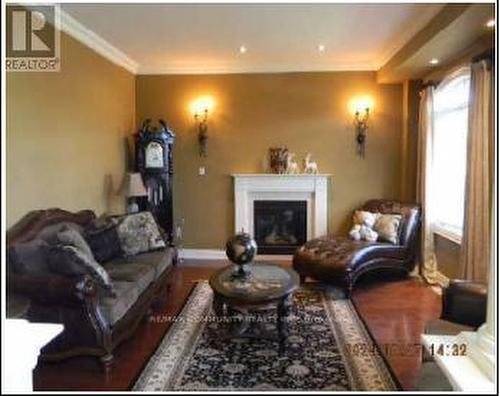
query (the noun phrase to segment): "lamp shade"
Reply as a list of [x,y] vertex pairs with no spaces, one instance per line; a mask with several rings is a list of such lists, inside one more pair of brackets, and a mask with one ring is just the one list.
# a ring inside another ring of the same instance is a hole
[[137,197],[146,196],[147,192],[143,182],[142,177],[140,173],[127,173],[126,178],[125,189],[125,193],[127,197]]

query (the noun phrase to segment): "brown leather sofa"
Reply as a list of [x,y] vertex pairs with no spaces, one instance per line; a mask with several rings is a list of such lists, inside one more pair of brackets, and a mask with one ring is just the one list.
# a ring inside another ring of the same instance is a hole
[[[89,355],[98,357],[106,370],[110,368],[113,358],[113,351],[117,345],[132,335],[140,322],[151,309],[154,304],[164,300],[169,283],[168,275],[176,261],[176,250],[171,247],[126,258],[118,258],[102,264],[108,273],[116,291],[116,295],[112,297],[104,295],[92,277],[88,275],[78,276],[68,276],[52,273],[44,267],[44,258],[37,245],[50,237],[64,226],[81,230],[96,218],[95,214],[89,210],[73,213],[58,209],[50,209],[30,212],[7,231],[8,259],[7,264],[8,286],[8,298],[19,296],[30,299],[30,307],[23,317],[33,322],[63,323],[64,331],[41,351],[40,360],[55,361],[79,355]],[[19,263],[19,249],[23,249],[23,267]]]
[[399,201],[378,199],[367,201],[359,210],[388,214],[402,214],[402,220],[399,230],[399,242],[395,244],[383,242],[356,241],[347,236],[326,236],[311,240],[298,249],[293,258],[293,267],[300,275],[303,282],[307,276],[323,281],[341,284],[345,288],[348,298],[357,280],[361,275],[371,271],[379,271],[386,270],[397,271],[407,274],[412,271],[415,265],[419,235],[420,217],[420,209],[418,205],[398,202]]

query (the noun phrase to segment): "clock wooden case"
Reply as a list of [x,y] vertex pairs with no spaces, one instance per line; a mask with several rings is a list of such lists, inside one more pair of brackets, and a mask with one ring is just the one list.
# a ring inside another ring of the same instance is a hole
[[135,163],[136,171],[140,172],[147,191],[147,196],[139,200],[138,204],[140,210],[148,210],[152,212],[159,224],[165,232],[169,243],[173,245],[173,199],[172,195],[173,181],[173,163],[172,152],[175,135],[161,118],[159,121],[159,128],[151,126],[151,120],[148,119],[144,121],[135,138]]

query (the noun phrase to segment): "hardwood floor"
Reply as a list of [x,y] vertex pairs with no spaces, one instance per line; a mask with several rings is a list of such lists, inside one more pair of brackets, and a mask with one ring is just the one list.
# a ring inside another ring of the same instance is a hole
[[[376,342],[383,352],[391,368],[404,390],[414,390],[420,364],[419,339],[426,322],[440,316],[440,297],[429,287],[414,279],[391,279],[383,281],[371,278],[363,280],[354,290],[352,299],[360,315]],[[139,326],[134,336],[116,349],[114,367],[110,373],[105,374],[95,358],[74,358],[58,363],[39,363],[34,372],[34,390],[109,390],[129,390],[152,354],[153,354],[171,322],[162,320],[158,322],[144,320]],[[207,279],[212,272],[225,263],[215,261],[209,262],[191,260],[180,264],[174,269],[170,279],[171,285],[167,298],[167,303],[156,311],[157,317],[174,316],[181,309],[193,286],[198,280]]]

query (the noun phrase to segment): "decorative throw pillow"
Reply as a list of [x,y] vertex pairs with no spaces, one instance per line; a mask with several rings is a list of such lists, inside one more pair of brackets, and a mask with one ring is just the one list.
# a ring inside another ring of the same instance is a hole
[[95,259],[90,248],[81,234],[73,229],[67,228],[56,234],[56,244],[50,247],[48,257],[49,266],[52,271],[67,276],[74,276],[87,274],[91,275],[101,288],[111,296],[115,296],[115,292],[108,273]]
[[399,228],[402,220],[402,216],[397,214],[381,214],[377,219],[374,226],[374,230],[379,234],[379,239],[396,244],[398,244],[399,240]]
[[126,256],[132,256],[141,253],[165,248],[166,246],[158,228],[156,221],[150,212],[145,211],[112,219],[117,225],[117,230],[118,236],[122,250]]
[[49,263],[51,270],[62,275],[69,276],[73,276],[89,274],[103,290],[108,296],[115,297],[116,295],[111,279],[105,269],[92,257],[90,257],[76,247],[69,245],[55,245],[50,248],[49,259]]
[[81,225],[71,222],[59,222],[51,224],[46,226],[37,234],[37,238],[45,241],[50,244],[56,243],[57,239],[57,234],[62,231],[68,229],[72,229],[79,233],[81,233],[83,229]]
[[95,258],[100,263],[104,263],[117,257],[121,257],[123,255],[123,251],[121,247],[116,225],[112,223],[109,223],[103,226],[87,228],[84,233],[84,238],[90,247]]
[[68,245],[73,246],[89,257],[93,258],[93,254],[91,249],[85,240],[81,233],[73,228],[68,227],[64,227],[61,231],[56,234],[55,239],[55,245]]

